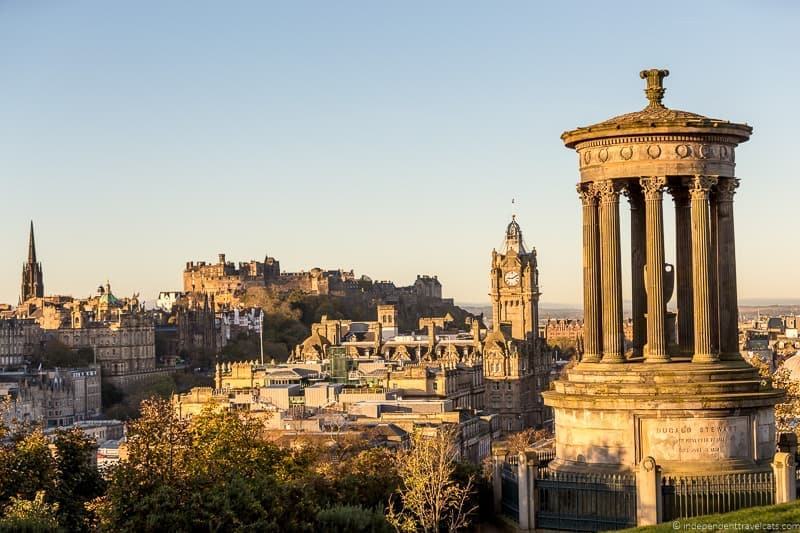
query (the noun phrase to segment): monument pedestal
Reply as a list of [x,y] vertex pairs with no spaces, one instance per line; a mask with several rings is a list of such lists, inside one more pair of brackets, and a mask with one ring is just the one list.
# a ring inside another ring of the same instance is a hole
[[712,474],[769,471],[775,448],[774,405],[782,399],[783,391],[772,389],[749,364],[739,361],[700,364],[674,358],[672,363],[656,365],[635,361],[622,364],[580,363],[554,384],[554,389],[543,394],[545,403],[553,408],[555,417],[556,459],[550,463],[550,469],[579,473],[633,473],[645,458],[652,456],[665,474],[688,473]]

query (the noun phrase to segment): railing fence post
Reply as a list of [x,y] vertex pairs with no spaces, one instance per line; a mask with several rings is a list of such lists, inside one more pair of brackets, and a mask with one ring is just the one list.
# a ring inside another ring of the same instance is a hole
[[637,526],[655,525],[661,521],[662,514],[661,487],[661,469],[656,463],[654,458],[648,456],[642,460],[636,472],[636,508]]
[[527,453],[523,451],[519,453],[518,468],[518,499],[519,521],[519,531],[524,532],[530,531],[535,527],[531,520],[532,516],[531,507],[532,492],[531,490],[533,486],[530,473],[531,468],[529,467]]
[[505,458],[505,450],[492,449],[492,482],[493,494],[494,512],[499,515],[502,511],[501,503],[502,499],[502,469]]
[[772,464],[775,486],[775,493],[774,504],[791,502],[796,499],[796,481],[794,456],[786,452],[776,452]]

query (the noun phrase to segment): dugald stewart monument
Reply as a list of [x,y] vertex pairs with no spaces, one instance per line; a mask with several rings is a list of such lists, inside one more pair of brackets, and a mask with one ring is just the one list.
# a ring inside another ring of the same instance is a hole
[[[771,474],[776,447],[774,408],[785,393],[772,387],[739,353],[737,318],[737,294],[733,198],[739,183],[735,171],[735,149],[751,137],[751,126],[668,108],[663,104],[665,69],[642,70],[648,104],[645,109],[565,132],[561,140],[578,155],[580,180],[576,188],[582,205],[584,329],[582,353],[578,362],[564,373],[544,395],[544,402],[554,410],[555,458],[548,466],[553,475],[605,475],[658,472],[664,477],[701,476],[724,484],[726,476]],[[662,511],[661,478],[651,487],[642,487],[637,475],[637,514],[656,518]],[[632,346],[626,351],[623,336],[622,289],[625,282],[631,285],[633,333]],[[630,257],[622,257],[620,211],[630,208]],[[676,265],[665,264],[664,231],[675,231]],[[671,198],[675,208],[675,228],[664,227],[664,203]],[[631,279],[622,279],[622,261],[629,261]],[[674,291],[676,312],[666,310]]]

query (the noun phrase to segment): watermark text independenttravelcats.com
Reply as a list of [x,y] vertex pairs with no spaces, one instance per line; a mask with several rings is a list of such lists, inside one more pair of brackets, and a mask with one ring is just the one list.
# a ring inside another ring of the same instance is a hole
[[796,523],[744,523],[730,522],[708,523],[700,523],[684,522],[677,520],[672,522],[672,529],[682,531],[777,531],[800,530],[800,522]]

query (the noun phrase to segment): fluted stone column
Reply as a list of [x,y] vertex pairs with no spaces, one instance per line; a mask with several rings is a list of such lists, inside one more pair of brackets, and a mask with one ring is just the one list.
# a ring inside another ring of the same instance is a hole
[[634,356],[642,356],[646,338],[646,320],[645,316],[647,304],[644,275],[644,266],[646,262],[646,242],[644,201],[641,188],[635,185],[630,184],[627,191],[630,206],[631,230],[631,289],[633,334],[632,343]]
[[718,244],[718,230],[717,195],[716,191],[713,187],[709,195],[709,214],[710,248],[711,252],[710,273],[711,330],[712,352],[720,354],[719,331],[719,299],[718,276],[719,261]]
[[685,185],[679,184],[670,187],[675,206],[676,264],[678,340],[681,354],[688,355],[693,353],[694,345],[693,292],[692,283],[693,274],[692,259],[692,239],[690,197],[689,192]]
[[582,362],[599,362],[602,354],[602,345],[600,335],[601,316],[600,301],[600,257],[598,215],[598,197],[596,189],[590,184],[578,184],[577,190],[582,202],[583,222],[583,277],[584,299],[584,350],[582,358]]
[[720,356],[721,360],[737,360],[741,359],[738,342],[738,303],[735,248],[733,198],[735,191],[739,184],[739,180],[734,178],[721,178],[717,185],[717,199],[718,261],[719,321]]
[[687,181],[691,198],[692,249],[693,269],[694,353],[692,361],[701,363],[714,362],[718,361],[718,354],[713,352],[711,314],[712,310],[711,293],[711,261],[710,209],[709,204],[710,189],[717,181],[715,177],[707,176],[694,176]]
[[622,187],[619,183],[612,180],[604,180],[596,183],[600,196],[599,202],[600,224],[600,242],[602,297],[602,323],[603,363],[620,363],[625,361],[622,316],[621,255],[620,236],[619,207],[619,197]]
[[647,264],[646,275],[647,297],[647,343],[645,347],[645,362],[668,362],[670,358],[667,352],[666,329],[666,303],[664,295],[664,250],[663,209],[662,205],[663,191],[666,185],[666,177],[645,177],[640,179],[640,184],[644,193],[646,220],[646,256]]

